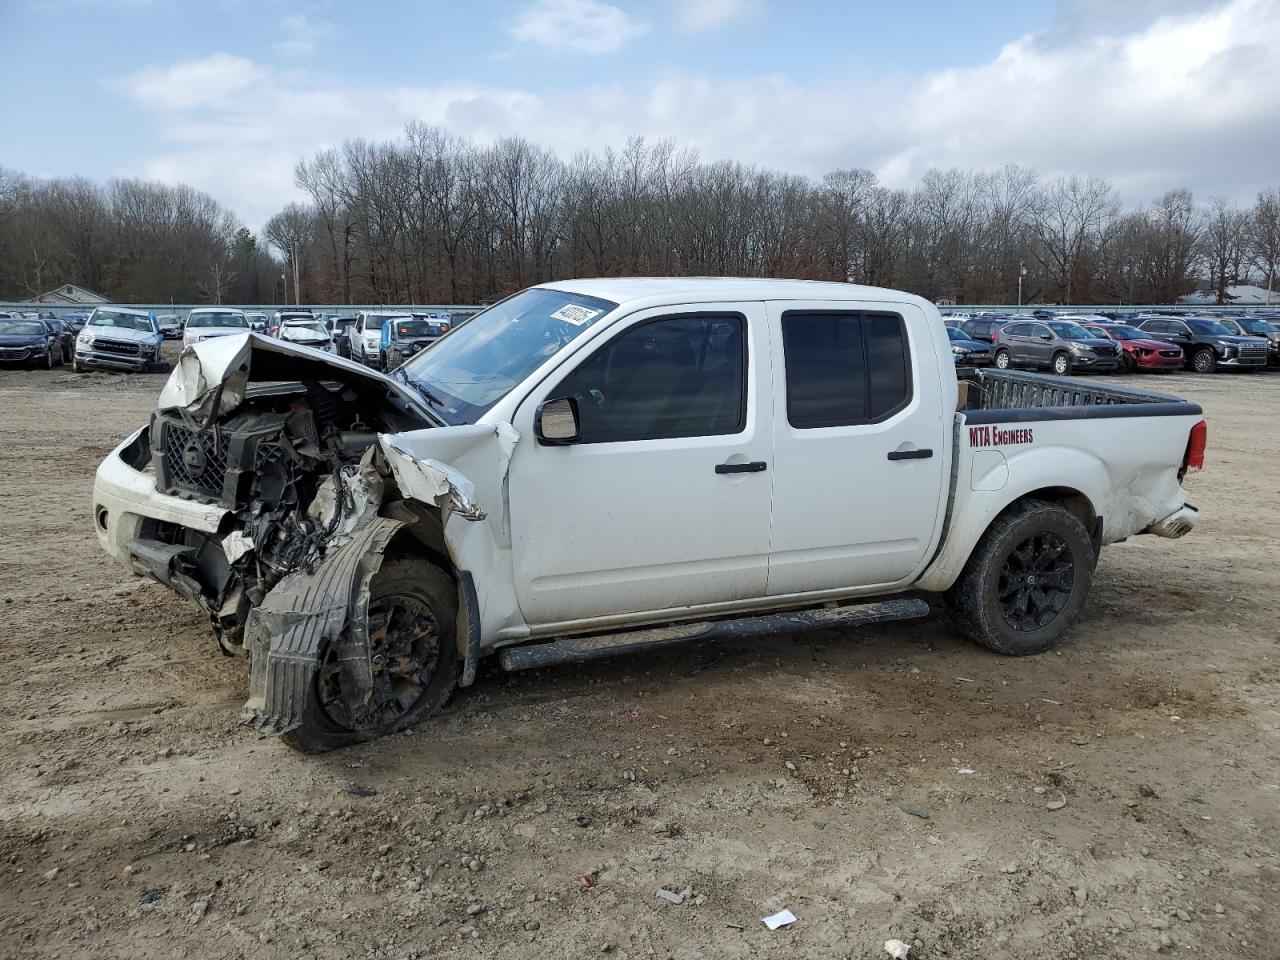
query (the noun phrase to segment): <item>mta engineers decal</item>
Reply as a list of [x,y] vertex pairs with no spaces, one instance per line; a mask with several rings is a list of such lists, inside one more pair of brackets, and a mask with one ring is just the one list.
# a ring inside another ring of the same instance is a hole
[[969,442],[971,447],[976,448],[1010,445],[1029,444],[1034,443],[1033,428],[1008,429],[993,425],[978,425],[969,427]]

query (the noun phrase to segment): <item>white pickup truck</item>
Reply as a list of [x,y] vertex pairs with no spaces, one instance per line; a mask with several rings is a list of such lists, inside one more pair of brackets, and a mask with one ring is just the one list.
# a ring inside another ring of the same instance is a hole
[[214,339],[184,351],[149,425],[127,439],[100,465],[94,495],[96,531],[108,553],[202,606],[223,649],[251,660],[246,720],[306,751],[330,749],[417,724],[440,709],[456,686],[471,684],[485,655],[514,670],[701,641],[925,616],[924,594],[939,593],[961,633],[1006,655],[1043,652],[1068,629],[1084,603],[1100,547],[1137,534],[1182,537],[1197,520],[1180,481],[1204,462],[1205,425],[1198,406],[1173,397],[1029,374],[956,370],[944,324],[933,305],[913,295],[845,284],[733,279],[598,279],[545,284],[513,295],[449,333],[391,375],[254,334]]

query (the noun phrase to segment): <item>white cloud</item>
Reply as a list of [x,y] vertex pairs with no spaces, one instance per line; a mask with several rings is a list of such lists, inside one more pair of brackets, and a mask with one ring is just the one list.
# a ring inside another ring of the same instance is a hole
[[134,99],[147,108],[173,111],[225,107],[262,78],[265,72],[248,58],[221,53],[200,59],[147,67],[135,73],[124,81],[124,89]]
[[879,80],[802,84],[779,74],[728,80],[684,71],[658,75],[646,84],[577,86],[543,92],[467,83],[397,87],[355,86],[332,75],[274,69],[226,54],[142,70],[122,83],[137,103],[155,112],[168,147],[152,155],[140,173],[193,183],[229,204],[253,226],[297,196],[291,180],[295,161],[349,138],[398,138],[407,120],[422,119],[485,143],[512,133],[550,147],[567,160],[577,150],[621,145],[631,135],[675,138],[710,159],[729,158],[813,176],[838,167],[869,166],[890,186],[911,186],[932,165],[992,169],[1011,162],[1038,168],[1043,174],[1090,173],[1110,178],[1130,203],[1140,203],[1174,185],[1246,202],[1262,186],[1280,186],[1275,159],[1280,147],[1280,0],[1233,0],[1206,11],[1162,18],[1121,35],[1023,36],[983,65]]
[[336,32],[332,23],[311,21],[303,13],[283,17],[279,24],[280,39],[273,44],[276,51],[286,56],[302,57],[312,54]]
[[717,29],[730,23],[754,16],[760,12],[761,0],[675,0],[676,20],[681,28],[690,32],[698,32]]
[[511,37],[520,43],[531,43],[551,50],[600,54],[614,51],[631,39],[645,32],[648,27],[635,21],[619,7],[593,0],[538,0],[519,14],[509,32]]

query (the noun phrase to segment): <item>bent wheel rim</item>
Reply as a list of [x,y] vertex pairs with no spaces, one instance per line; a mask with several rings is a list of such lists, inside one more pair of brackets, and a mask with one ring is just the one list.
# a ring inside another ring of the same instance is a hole
[[343,688],[342,669],[336,650],[331,646],[321,667],[318,688],[321,707],[334,722],[349,730],[368,730],[390,727],[414,710],[422,700],[440,662],[440,637],[437,622],[429,606],[417,596],[393,594],[371,600],[367,617],[370,659],[372,666],[372,692],[367,706],[354,711]]
[[1059,616],[1069,600],[1074,584],[1074,558],[1066,541],[1055,532],[1041,531],[1029,537],[1011,551],[1002,566],[997,585],[997,597],[1002,616],[1013,629],[1020,632],[1033,632],[1049,625]]

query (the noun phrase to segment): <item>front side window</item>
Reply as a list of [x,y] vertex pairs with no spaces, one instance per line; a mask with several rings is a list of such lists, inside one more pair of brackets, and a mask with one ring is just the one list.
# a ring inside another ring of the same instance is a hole
[[582,363],[552,393],[553,398],[574,397],[578,404],[580,442],[589,443],[736,434],[744,428],[746,404],[746,370],[745,319],[739,315],[675,317],[643,323],[620,334]]
[[901,315],[885,313],[817,313],[787,312],[782,319],[788,422],[794,427],[801,429],[876,423],[904,408],[911,398],[912,388],[905,324]]

